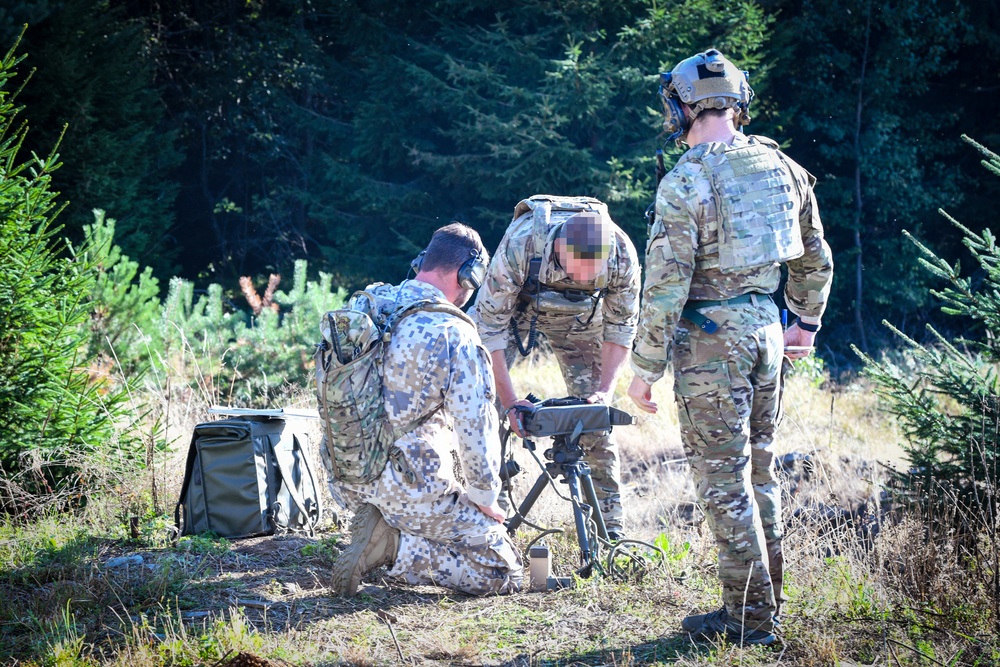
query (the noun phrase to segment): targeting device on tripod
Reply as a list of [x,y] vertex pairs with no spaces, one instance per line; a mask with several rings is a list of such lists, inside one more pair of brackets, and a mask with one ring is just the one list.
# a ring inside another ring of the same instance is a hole
[[623,410],[597,403],[592,404],[581,398],[569,397],[539,401],[529,394],[527,399],[533,402],[535,406],[528,408],[517,407],[521,414],[525,433],[537,437],[553,437],[568,436],[573,440],[578,440],[580,434],[596,432],[610,432],[615,425],[631,425],[635,423],[635,418]]
[[559,476],[569,487],[580,551],[582,576],[589,576],[593,563],[595,551],[588,529],[588,520],[592,520],[596,527],[596,536],[608,542],[608,535],[587,462],[582,460],[584,453],[579,443],[580,436],[586,433],[609,433],[614,426],[635,424],[635,418],[627,412],[601,404],[591,404],[580,398],[572,397],[539,401],[529,394],[528,399],[534,405],[518,409],[525,435],[524,447],[535,452],[534,437],[552,437],[552,446],[543,453],[548,462],[515,514],[505,524],[509,533],[514,534],[547,484]]

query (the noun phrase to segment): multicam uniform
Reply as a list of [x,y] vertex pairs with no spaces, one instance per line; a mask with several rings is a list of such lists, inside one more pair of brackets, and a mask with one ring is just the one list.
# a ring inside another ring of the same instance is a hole
[[[522,342],[527,345],[530,336],[531,320],[536,316],[537,332],[544,335],[558,362],[570,395],[587,398],[597,390],[601,377],[601,345],[605,341],[629,348],[635,336],[639,304],[640,268],[636,251],[629,237],[612,222],[614,242],[606,266],[592,283],[573,283],[557,260],[554,245],[563,223],[573,212],[553,210],[542,230],[544,238],[533,238],[539,234],[534,218],[540,211],[526,212],[525,201],[515,211],[515,219],[500,242],[471,312],[485,346],[491,352],[504,349],[509,368],[520,356],[511,331],[511,321],[515,322]],[[620,461],[618,447],[612,435],[586,434],[580,439],[606,524],[610,531],[621,531],[622,511],[620,497]],[[541,258],[538,280],[540,284],[538,299],[529,301],[522,293],[533,255]],[[595,200],[589,200],[606,216],[606,207]]]
[[[388,525],[401,531],[398,553],[389,575],[411,583],[443,586],[469,594],[510,593],[519,590],[523,565],[502,524],[487,516],[476,505],[493,505],[500,490],[498,421],[493,402],[492,363],[474,328],[466,321],[442,312],[420,312],[404,318],[393,332],[384,361],[384,398],[391,426],[405,433],[398,438],[388,464],[380,477],[366,484],[330,483],[335,500],[352,508],[367,502],[377,506]],[[447,302],[440,290],[422,281],[408,281],[397,287],[385,285],[369,288],[382,311],[391,311],[421,299]],[[464,488],[454,478],[452,453],[456,438],[461,468],[468,485]]]
[[772,443],[778,415],[783,339],[777,308],[768,295],[779,288],[781,262],[788,266],[785,303],[799,317],[820,318],[825,309],[833,272],[831,252],[826,244],[812,188],[813,176],[779,152],[772,140],[737,134],[732,146],[714,142],[694,145],[662,180],[657,191],[655,220],[650,228],[646,251],[646,274],[638,335],[632,352],[632,370],[649,385],[661,378],[673,360],[674,388],[686,454],[694,474],[699,500],[717,541],[724,602],[730,616],[768,632],[781,599],[783,569],[780,491],[774,473]]

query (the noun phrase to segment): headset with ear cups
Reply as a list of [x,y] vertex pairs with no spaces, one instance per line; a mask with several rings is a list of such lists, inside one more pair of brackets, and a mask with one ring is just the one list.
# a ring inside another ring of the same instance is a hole
[[[457,272],[458,283],[465,289],[475,290],[479,288],[483,283],[487,269],[487,264],[483,261],[481,249],[474,251],[470,250],[471,257],[460,266]],[[411,267],[415,273],[419,273],[426,250],[422,250],[411,262]]]

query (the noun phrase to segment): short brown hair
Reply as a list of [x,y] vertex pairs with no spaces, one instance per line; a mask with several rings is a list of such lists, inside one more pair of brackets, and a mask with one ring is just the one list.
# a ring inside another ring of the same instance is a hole
[[721,109],[715,108],[706,108],[701,110],[694,119],[694,121],[704,118],[713,117],[724,117],[731,113],[735,120],[736,116],[736,112],[730,107]]
[[489,257],[487,252],[477,231],[462,223],[455,221],[436,230],[426,248],[421,265],[421,270],[457,270],[473,256],[480,255],[484,264],[488,263]]
[[579,212],[567,219],[563,227],[562,234],[566,241],[566,249],[576,257],[582,259],[605,259],[610,255],[611,237],[611,229],[604,217],[600,214],[595,212]]

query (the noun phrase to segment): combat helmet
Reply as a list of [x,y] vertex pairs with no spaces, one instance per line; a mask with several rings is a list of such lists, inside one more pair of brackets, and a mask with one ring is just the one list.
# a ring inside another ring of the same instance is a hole
[[749,106],[754,94],[748,83],[748,73],[739,69],[716,49],[710,49],[679,62],[671,72],[660,74],[661,83],[659,91],[665,114],[664,128],[669,134],[668,141],[682,137],[690,129],[691,119],[684,112],[681,103],[688,104],[695,118],[702,110],[734,108],[736,126],[740,127],[750,122]]

